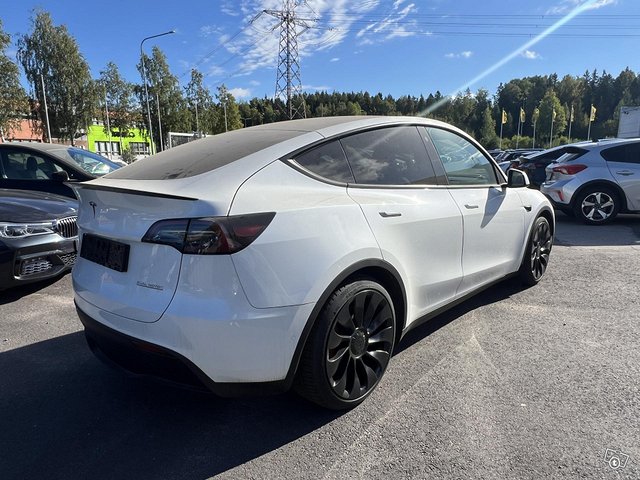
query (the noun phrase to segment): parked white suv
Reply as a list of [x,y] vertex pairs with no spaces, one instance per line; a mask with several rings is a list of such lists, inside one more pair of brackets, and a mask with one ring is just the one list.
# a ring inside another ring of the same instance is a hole
[[576,145],[554,163],[549,164],[546,168],[546,180],[541,187],[541,191],[550,198],[555,206],[568,214],[574,215],[587,224],[598,225],[609,223],[618,213],[640,213],[640,139],[615,139]]
[[507,179],[483,148],[464,132],[441,122],[413,117],[344,117],[301,120],[253,127],[201,139],[136,162],[98,180],[78,185],[81,248],[73,273],[75,301],[90,346],[96,354],[134,374],[159,376],[176,382],[205,386],[225,396],[256,387],[263,391],[285,390],[293,385],[304,397],[329,408],[351,408],[365,399],[379,383],[398,342],[409,329],[477,291],[514,273],[529,286],[539,281],[546,270],[553,241],[554,219],[551,204],[540,192],[527,188],[526,175],[513,169]]

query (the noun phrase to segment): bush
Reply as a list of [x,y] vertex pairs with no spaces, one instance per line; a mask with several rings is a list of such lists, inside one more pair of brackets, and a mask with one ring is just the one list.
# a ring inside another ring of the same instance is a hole
[[132,153],[131,149],[127,147],[123,149],[121,155],[122,161],[123,161],[128,164],[132,163],[136,160],[136,156]]

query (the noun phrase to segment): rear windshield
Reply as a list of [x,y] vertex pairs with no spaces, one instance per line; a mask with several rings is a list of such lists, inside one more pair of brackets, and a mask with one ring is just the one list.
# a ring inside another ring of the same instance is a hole
[[574,148],[567,148],[565,152],[556,160],[556,163],[564,163],[572,161],[587,153],[586,150],[573,147]]
[[182,178],[198,175],[221,167],[276,144],[306,133],[305,132],[289,130],[272,130],[264,128],[257,127],[248,129],[242,129],[201,139],[173,148],[152,156],[139,160],[108,175],[108,178],[158,180]]

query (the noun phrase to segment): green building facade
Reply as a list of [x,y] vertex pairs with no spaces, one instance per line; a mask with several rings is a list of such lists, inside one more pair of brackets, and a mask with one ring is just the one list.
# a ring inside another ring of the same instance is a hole
[[130,128],[125,135],[121,135],[119,129],[112,127],[110,136],[102,122],[97,122],[88,127],[87,136],[87,146],[88,150],[110,158],[116,157],[120,157],[123,150],[129,149],[138,159],[150,155],[149,140],[142,130],[135,128]]

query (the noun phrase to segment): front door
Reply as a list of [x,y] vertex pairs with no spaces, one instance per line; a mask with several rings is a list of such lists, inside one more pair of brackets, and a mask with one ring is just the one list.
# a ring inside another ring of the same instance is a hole
[[438,160],[441,162],[449,184],[448,191],[462,213],[464,229],[464,239],[462,261],[464,277],[457,293],[463,294],[515,271],[520,265],[522,248],[525,233],[524,218],[524,207],[516,190],[506,188],[492,161],[488,158],[471,142],[457,133],[439,128],[427,128]]

